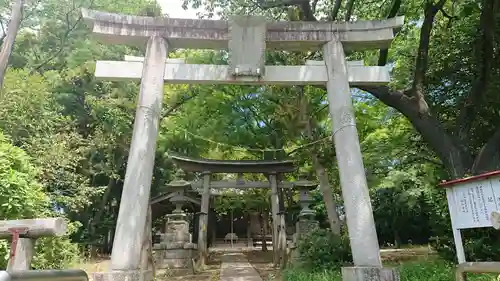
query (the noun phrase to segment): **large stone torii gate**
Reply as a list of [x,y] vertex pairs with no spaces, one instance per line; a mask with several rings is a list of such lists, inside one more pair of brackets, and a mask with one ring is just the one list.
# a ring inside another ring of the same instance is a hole
[[[344,50],[354,50],[388,48],[394,36],[394,30],[403,26],[403,16],[381,21],[361,21],[350,23],[312,22],[266,22],[265,18],[252,16],[232,16],[229,21],[142,17],[114,14],[83,9],[82,14],[97,39],[103,43],[146,46],[145,58],[128,57],[126,62],[97,61],[96,77],[110,80],[137,79],[141,81],[132,139],[114,240],[110,272],[97,276],[95,280],[129,280],[146,278],[146,272],[140,271],[141,244],[144,239],[160,114],[162,107],[164,80],[170,83],[207,84],[281,84],[285,85],[326,84],[335,147],[340,174],[340,180],[345,207],[351,247],[355,267],[343,268],[344,280],[383,280],[396,279],[398,275],[391,270],[382,268],[377,237],[366,180],[349,86],[386,84],[390,81],[387,68],[346,62]],[[229,66],[201,65],[190,65],[178,60],[167,60],[169,50],[178,48],[193,49],[228,49],[230,58]],[[310,61],[302,66],[265,66],[265,49],[273,49],[293,51],[323,50],[324,61]]]

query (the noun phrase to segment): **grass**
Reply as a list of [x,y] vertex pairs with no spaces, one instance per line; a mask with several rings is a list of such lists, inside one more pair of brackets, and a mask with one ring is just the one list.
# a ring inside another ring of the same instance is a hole
[[[430,258],[414,261],[407,261],[396,264],[389,264],[386,266],[393,266],[399,268],[401,277],[401,281],[455,281],[454,270],[453,264],[444,261],[437,258]],[[285,281],[341,281],[340,271],[330,271],[312,272],[298,268],[292,268],[285,271],[283,276]],[[496,275],[492,274],[469,274],[468,281],[498,281]]]

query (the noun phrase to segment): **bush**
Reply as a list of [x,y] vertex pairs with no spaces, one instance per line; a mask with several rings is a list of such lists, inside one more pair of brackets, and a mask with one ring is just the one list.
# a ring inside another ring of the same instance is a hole
[[[21,149],[11,144],[8,138],[0,132],[0,220],[10,220],[32,218],[38,218],[54,216],[58,216],[61,214],[54,214],[50,206],[50,199],[44,191],[43,186],[37,179],[38,169],[32,162],[30,157]],[[67,267],[78,260],[79,254],[77,245],[72,243],[68,236],[76,231],[79,225],[75,223],[69,223],[67,236],[57,238],[53,237],[39,239],[36,243],[36,253],[32,262],[33,269],[47,269],[49,268],[58,269]],[[6,268],[9,256],[10,246],[5,240],[0,240],[0,268]]]
[[36,254],[33,259],[32,264],[32,269],[62,269],[70,267],[80,261],[80,252],[77,244],[72,242],[69,236],[77,231],[80,224],[73,222],[68,224],[68,230],[66,235],[62,237],[46,237],[39,239],[36,244]]
[[346,234],[339,236],[333,234],[329,229],[318,229],[302,236],[298,243],[298,250],[301,263],[305,268],[316,271],[320,271],[326,269],[330,269],[339,268],[344,265],[352,262],[352,257],[348,238]]
[[[454,271],[454,267],[452,263],[439,259],[427,259],[423,260],[405,262],[395,266],[399,268],[401,277],[401,281],[455,281]],[[284,273],[284,281],[341,281],[341,275],[339,270],[325,270],[313,272],[307,271],[301,268],[289,268]],[[470,278],[467,280],[476,281],[496,281],[496,276],[493,274],[470,274]]]
[[0,130],[0,219],[15,219],[38,216],[48,208],[48,198],[44,192],[42,184],[37,180],[38,170],[31,162],[30,157],[21,149],[12,145]]
[[284,271],[283,276],[285,281],[341,281],[341,275],[339,271],[329,270],[316,271],[316,272],[305,271],[300,268],[292,268]]

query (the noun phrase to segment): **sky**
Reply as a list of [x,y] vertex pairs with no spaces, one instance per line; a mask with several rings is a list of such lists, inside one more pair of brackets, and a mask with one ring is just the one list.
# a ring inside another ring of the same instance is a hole
[[168,13],[169,16],[173,18],[191,18],[195,19],[197,18],[196,13],[200,10],[188,9],[187,11],[182,8],[182,4],[183,0],[157,0],[159,4],[162,8],[163,13]]

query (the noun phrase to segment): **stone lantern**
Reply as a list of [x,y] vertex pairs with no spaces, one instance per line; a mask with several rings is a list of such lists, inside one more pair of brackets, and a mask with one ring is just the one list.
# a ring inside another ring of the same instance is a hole
[[166,215],[165,233],[162,238],[160,243],[154,245],[156,264],[157,262],[159,268],[178,269],[187,269],[192,272],[192,265],[191,260],[194,256],[197,245],[192,243],[192,236],[189,232],[189,224],[186,219],[187,215],[182,208],[186,200],[185,191],[190,187],[191,183],[185,180],[185,174],[183,170],[179,169],[176,173],[173,181],[166,185],[167,189],[171,191],[169,201],[175,205],[174,211],[170,214]]
[[169,215],[167,215],[167,225],[169,220],[173,220],[186,221],[186,215],[182,208],[185,201],[185,193],[186,189],[190,187],[191,183],[185,180],[185,173],[182,169],[178,169],[174,177],[174,180],[167,184],[166,185],[168,190],[172,191],[172,196],[170,200],[175,206],[175,210]]
[[310,191],[317,188],[318,184],[307,179],[307,173],[301,173],[298,180],[294,182],[294,188],[299,191],[299,203],[302,208],[299,214],[298,219],[296,223],[296,230],[293,236],[293,241],[290,246],[291,254],[291,259],[292,263],[298,261],[298,254],[296,248],[301,236],[305,234],[309,233],[319,226],[319,223],[315,219],[315,211],[309,208],[310,205],[313,201],[310,195]]
[[314,190],[318,185],[317,183],[307,180],[307,173],[300,173],[298,181],[294,182],[294,187],[299,190],[299,203],[302,208],[299,214],[299,220],[314,220],[315,216],[315,212],[309,208],[310,204],[314,202],[313,201],[310,195],[310,191]]

